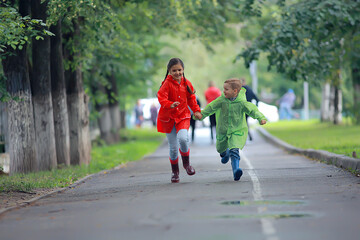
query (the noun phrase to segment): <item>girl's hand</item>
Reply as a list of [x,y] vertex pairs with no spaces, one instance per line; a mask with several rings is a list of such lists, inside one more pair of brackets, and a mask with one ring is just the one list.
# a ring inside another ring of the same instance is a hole
[[262,125],[266,124],[267,121],[265,120],[261,120],[260,123],[260,125]]
[[173,108],[177,107],[180,103],[181,102],[174,102],[171,106],[171,108]]
[[199,112],[195,112],[194,114],[195,118],[199,119],[198,120],[202,119],[202,114]]

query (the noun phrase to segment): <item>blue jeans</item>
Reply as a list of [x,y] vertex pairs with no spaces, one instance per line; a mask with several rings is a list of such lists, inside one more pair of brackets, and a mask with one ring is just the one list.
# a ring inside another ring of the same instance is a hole
[[291,106],[288,104],[280,104],[279,113],[280,117],[279,115],[280,120],[285,120],[283,119],[290,120],[291,120],[293,116],[293,114]]
[[169,150],[170,159],[172,160],[176,160],[178,157],[178,152],[179,146],[180,144],[180,148],[181,152],[185,153],[188,152],[189,148],[189,144],[188,131],[187,129],[180,129],[177,134],[175,126],[175,124],[171,132],[166,134],[168,140]]
[[231,148],[229,154],[232,161],[238,161],[240,160],[239,149],[240,148],[233,148],[232,150]]
[[[235,148],[228,150],[228,149],[219,155],[223,158],[226,157],[227,159],[227,161],[223,162],[224,163],[228,162],[228,158],[232,158],[230,159],[239,161],[240,160],[239,149],[240,148]],[[227,154],[227,150],[228,152],[228,156],[226,156]]]
[[243,173],[241,168],[239,168],[240,157],[239,152],[239,148],[235,148],[231,149],[228,149],[219,155],[222,157],[221,161],[224,165],[229,159],[230,157],[231,161],[231,164],[233,172],[234,180],[237,181],[240,179]]
[[235,149],[230,149],[229,156],[230,154],[232,170],[233,170],[234,181],[239,181],[243,173],[242,169],[240,168],[239,167],[240,157],[239,152],[239,148],[233,148]]

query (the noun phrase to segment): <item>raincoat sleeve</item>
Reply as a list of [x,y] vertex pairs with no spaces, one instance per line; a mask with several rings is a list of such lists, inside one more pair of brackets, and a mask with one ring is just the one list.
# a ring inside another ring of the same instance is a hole
[[[187,99],[188,105],[193,112],[193,113],[198,112],[202,111],[201,110],[199,105],[198,104],[196,99],[196,95],[195,94],[191,94],[187,92]],[[189,82],[191,81],[187,81],[188,83],[188,85],[193,92],[194,90],[194,89],[191,83]]]
[[168,100],[169,90],[169,86],[166,81],[160,88],[157,95],[158,99],[159,102],[162,107],[167,108],[171,108],[171,106],[173,103],[173,102]]
[[221,97],[218,97],[206,106],[201,112],[201,114],[204,116],[199,120],[203,120],[208,116],[209,116],[213,114],[221,107],[222,99]]
[[244,108],[244,112],[250,116],[254,119],[256,119],[260,122],[262,120],[267,120],[266,118],[258,109],[253,103],[245,101],[243,101]]

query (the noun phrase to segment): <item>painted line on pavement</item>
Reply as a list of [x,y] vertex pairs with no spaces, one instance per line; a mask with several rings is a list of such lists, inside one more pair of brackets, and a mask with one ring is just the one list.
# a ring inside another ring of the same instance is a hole
[[[249,171],[248,172],[250,176],[251,180],[253,184],[253,196],[255,201],[263,201],[263,200],[260,182],[254,170],[254,168],[243,152],[244,151],[240,151],[241,159],[245,162],[248,167]],[[271,219],[263,218],[261,218],[262,231],[266,237],[266,240],[279,240],[279,239],[276,235],[276,230],[273,225]],[[259,214],[261,214],[266,211],[266,208],[259,206],[257,209]]]

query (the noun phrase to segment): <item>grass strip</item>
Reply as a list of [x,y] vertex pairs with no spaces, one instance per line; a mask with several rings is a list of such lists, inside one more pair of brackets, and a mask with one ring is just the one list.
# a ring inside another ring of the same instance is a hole
[[0,175],[0,192],[30,192],[36,189],[45,189],[62,188],[68,186],[87,175],[99,172],[105,170],[111,169],[121,164],[142,159],[144,156],[153,152],[158,148],[164,139],[164,135],[156,132],[156,130],[150,129],[126,129],[121,131],[121,142],[111,145],[105,145],[97,143],[92,149],[91,154],[92,159],[89,165],[77,166],[70,166],[66,167],[60,166],[56,169],[49,171],[44,171],[26,174],[17,174],[12,176]]
[[318,120],[309,120],[307,121],[295,120],[289,121],[281,121],[267,124],[263,126],[268,132],[282,140],[296,147],[304,149],[309,149],[322,150],[351,157],[354,151],[355,151],[359,159],[360,156],[360,126],[350,124],[334,125],[328,122],[321,122]]

